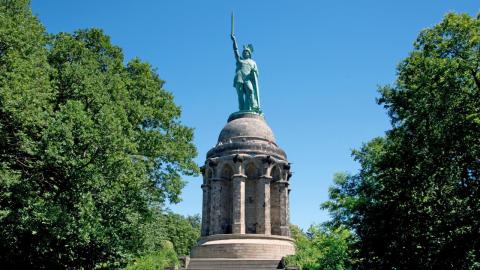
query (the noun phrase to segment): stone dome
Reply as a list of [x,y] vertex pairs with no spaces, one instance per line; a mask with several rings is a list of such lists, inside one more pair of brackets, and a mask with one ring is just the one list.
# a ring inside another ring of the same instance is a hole
[[228,120],[227,123],[220,133],[216,146],[207,152],[207,158],[212,158],[237,154],[264,155],[270,155],[279,159],[286,160],[286,155],[284,151],[277,146],[275,137],[271,129],[266,122],[263,116],[255,113],[247,112],[238,112],[231,115]]
[[276,144],[276,140],[272,131],[265,121],[263,116],[257,114],[249,113],[243,113],[245,114],[233,115],[229,118],[228,122],[219,134],[218,143],[225,143],[237,141],[241,141],[262,140],[267,142]]

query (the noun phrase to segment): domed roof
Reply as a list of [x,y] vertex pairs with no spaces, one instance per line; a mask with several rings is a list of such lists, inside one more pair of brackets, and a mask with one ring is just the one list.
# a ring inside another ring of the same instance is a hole
[[271,129],[267,124],[264,119],[264,117],[257,114],[251,113],[243,113],[245,114],[233,115],[231,116],[228,122],[222,130],[219,136],[218,141],[220,143],[225,143],[242,140],[262,140],[276,144],[276,141],[273,133]]

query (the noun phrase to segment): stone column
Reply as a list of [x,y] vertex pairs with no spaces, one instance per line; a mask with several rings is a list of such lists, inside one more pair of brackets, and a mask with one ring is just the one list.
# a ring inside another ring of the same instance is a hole
[[210,214],[209,235],[222,233],[221,230],[221,223],[220,225],[221,219],[221,184],[222,178],[212,178],[211,180],[210,199],[211,197],[210,204]]
[[271,235],[271,227],[270,212],[271,208],[270,201],[270,184],[272,177],[265,175],[260,177],[257,183],[257,230],[256,230],[258,234]]
[[232,234],[245,234],[245,185],[246,175],[242,174],[236,174],[232,176],[233,186],[233,207],[232,212],[233,210],[232,217]]
[[280,194],[280,234],[283,236],[290,236],[290,231],[288,221],[289,217],[288,216],[289,212],[288,205],[289,204],[288,199],[288,185],[289,185],[288,181],[283,180],[278,182],[279,186]]
[[[288,227],[291,223],[290,216],[291,218],[290,209],[290,201],[289,201],[291,190],[289,187],[287,195],[287,221]],[[289,233],[291,236],[291,233],[289,229]]]
[[210,186],[207,184],[203,184],[201,187],[203,191],[202,213],[202,223],[201,236],[207,236],[209,233],[210,213]]

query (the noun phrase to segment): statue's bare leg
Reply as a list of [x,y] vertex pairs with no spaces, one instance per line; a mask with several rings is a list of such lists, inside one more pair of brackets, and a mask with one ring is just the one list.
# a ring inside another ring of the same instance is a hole
[[248,110],[250,110],[252,111],[258,108],[258,105],[254,96],[254,92],[252,83],[249,81],[245,83],[244,83],[246,94],[245,92],[246,97],[247,98],[245,98],[248,104]]
[[243,87],[243,84],[237,84],[236,87],[238,98],[239,109],[240,111],[245,110],[245,95]]

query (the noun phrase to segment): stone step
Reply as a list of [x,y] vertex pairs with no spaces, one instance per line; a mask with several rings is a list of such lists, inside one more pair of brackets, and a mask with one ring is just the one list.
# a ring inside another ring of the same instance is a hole
[[219,269],[244,269],[267,270],[272,270],[277,269],[280,261],[278,260],[270,260],[248,259],[226,259],[222,258],[216,259],[203,259],[195,258],[191,259],[187,269],[192,270],[200,269],[204,270],[208,269],[212,270]]

